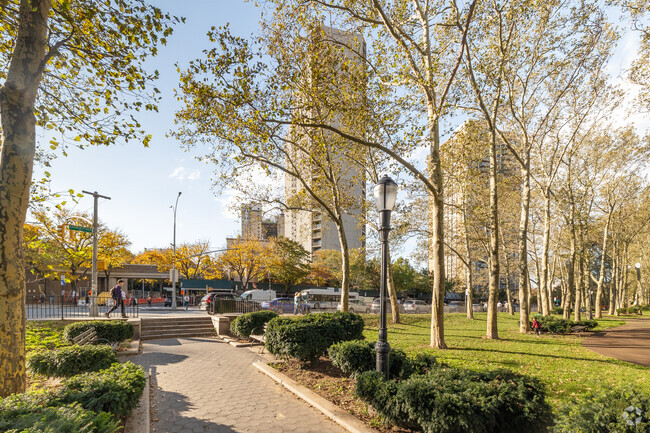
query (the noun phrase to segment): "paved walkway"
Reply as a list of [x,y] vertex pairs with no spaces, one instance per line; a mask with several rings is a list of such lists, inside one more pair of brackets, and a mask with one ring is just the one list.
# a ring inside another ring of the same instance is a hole
[[185,432],[189,433],[208,432],[223,433],[240,432],[279,433],[283,432],[310,433],[341,433],[345,431],[317,411],[291,394],[252,366],[253,361],[262,358],[245,348],[236,348],[213,338],[187,338],[145,341],[142,354],[128,359],[152,370],[153,397],[152,402],[152,432]]
[[621,360],[650,367],[650,319],[639,319],[637,320],[629,320],[626,325],[611,329],[586,338],[583,342],[583,346],[600,354]]

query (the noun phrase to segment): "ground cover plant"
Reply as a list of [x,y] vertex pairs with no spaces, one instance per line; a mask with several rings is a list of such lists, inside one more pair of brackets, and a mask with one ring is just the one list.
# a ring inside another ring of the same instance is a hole
[[61,321],[28,321],[26,325],[26,341],[25,348],[27,353],[38,349],[53,349],[59,347],[66,346],[70,344],[69,342],[62,338],[66,323]]

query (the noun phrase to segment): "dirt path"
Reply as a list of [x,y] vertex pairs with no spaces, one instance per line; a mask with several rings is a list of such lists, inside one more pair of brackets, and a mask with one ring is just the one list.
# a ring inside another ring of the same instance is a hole
[[583,342],[583,346],[597,353],[617,359],[641,365],[650,367],[650,319],[631,319],[625,325],[602,332],[596,334],[587,338]]

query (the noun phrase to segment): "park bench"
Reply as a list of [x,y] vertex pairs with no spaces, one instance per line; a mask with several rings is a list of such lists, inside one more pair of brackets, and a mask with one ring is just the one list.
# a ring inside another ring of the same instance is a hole
[[118,342],[111,342],[106,339],[97,337],[96,331],[94,327],[92,327],[71,339],[76,344],[82,346],[88,344],[92,344],[103,341],[107,344],[111,346],[114,351],[117,350]]
[[259,352],[259,353],[263,353],[264,352],[265,344],[265,335],[267,327],[267,323],[265,323],[263,327],[263,331],[261,335],[256,335],[250,334],[250,338],[261,343],[262,343],[262,347]]

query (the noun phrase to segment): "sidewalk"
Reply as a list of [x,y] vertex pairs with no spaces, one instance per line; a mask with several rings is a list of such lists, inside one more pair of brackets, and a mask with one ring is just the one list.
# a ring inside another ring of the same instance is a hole
[[129,358],[133,362],[141,365],[146,369],[151,367],[153,391],[152,402],[152,432],[214,432],[219,433],[244,432],[277,433],[284,432],[343,433],[343,429],[275,383],[252,366],[253,362],[262,358],[247,350],[238,349],[213,338],[187,338],[148,341],[143,344],[143,354]]
[[630,319],[625,325],[602,332],[596,334],[587,338],[583,342],[583,346],[597,353],[617,359],[641,365],[650,367],[650,319]]

